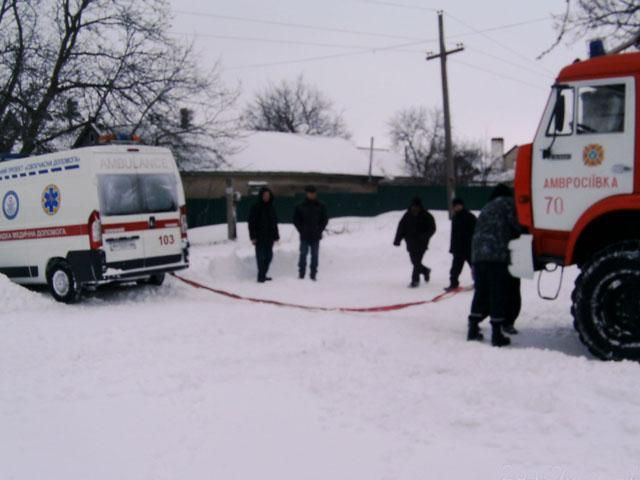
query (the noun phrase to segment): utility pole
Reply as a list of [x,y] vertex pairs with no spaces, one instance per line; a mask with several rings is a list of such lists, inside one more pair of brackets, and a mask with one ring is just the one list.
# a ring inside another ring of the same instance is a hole
[[233,185],[233,179],[229,177],[225,180],[226,186],[225,190],[226,202],[226,212],[228,231],[228,240],[236,240],[237,238],[236,218],[235,199],[235,191]]
[[373,181],[372,180],[373,168],[374,150],[374,146],[375,138],[371,137],[370,141],[369,158],[368,179],[369,182]]
[[444,29],[443,11],[439,10],[438,15],[439,39],[439,53],[435,54],[427,53],[427,61],[440,58],[442,88],[443,94],[443,107],[445,138],[445,154],[447,165],[447,179],[446,183],[447,189],[447,206],[449,210],[450,216],[452,216],[452,211],[451,202],[455,196],[456,182],[456,170],[453,155],[450,109],[449,100],[447,69],[447,56],[463,51],[464,49],[463,44],[457,44],[455,49],[448,51],[446,49]]

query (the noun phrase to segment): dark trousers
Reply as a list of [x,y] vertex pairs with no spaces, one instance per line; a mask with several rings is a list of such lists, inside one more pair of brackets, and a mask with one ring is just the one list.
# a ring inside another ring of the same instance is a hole
[[303,275],[306,273],[307,261],[307,256],[311,253],[310,271],[311,275],[315,276],[318,269],[320,240],[312,241],[300,240],[300,252],[298,265],[300,274]]
[[515,278],[510,276],[509,281],[509,293],[511,301],[509,303],[509,307],[506,314],[505,321],[505,326],[514,326],[515,322],[518,317],[520,313],[522,304],[521,295],[521,282],[519,278]]
[[420,274],[427,274],[431,271],[427,267],[422,264],[423,259],[427,249],[413,249],[409,251],[410,258],[413,268],[412,275],[411,279],[413,283],[418,283],[420,279]]
[[450,274],[450,285],[455,287],[459,286],[459,277],[464,267],[464,263],[468,263],[470,268],[471,268],[470,260],[468,256],[454,254],[451,267]]
[[258,281],[265,281],[273,256],[273,242],[258,242],[255,246],[257,266],[258,268]]
[[513,309],[513,296],[511,290],[511,277],[508,270],[508,264],[495,262],[478,262],[473,265],[473,272],[475,288],[474,295],[471,308],[470,321],[480,322],[489,316],[492,323],[499,324],[503,324],[507,321],[507,316]]

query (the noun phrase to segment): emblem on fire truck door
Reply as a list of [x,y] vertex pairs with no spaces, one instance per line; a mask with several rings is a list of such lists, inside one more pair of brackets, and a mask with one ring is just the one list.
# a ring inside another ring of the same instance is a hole
[[604,149],[601,144],[589,144],[584,148],[583,153],[583,161],[586,166],[591,167],[595,167],[600,165],[604,162],[605,158],[605,154]]

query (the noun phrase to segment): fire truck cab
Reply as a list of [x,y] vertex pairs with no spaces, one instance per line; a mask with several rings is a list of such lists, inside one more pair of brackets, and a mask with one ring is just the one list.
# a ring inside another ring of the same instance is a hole
[[[554,85],[533,143],[520,148],[516,169],[515,192],[519,218],[530,234],[529,241],[515,243],[512,253],[514,265],[531,264],[538,270],[551,263],[563,266],[577,264],[581,271],[574,290],[572,311],[577,329],[582,340],[595,355],[604,359],[640,359],[640,167],[640,145],[637,140],[640,129],[640,52],[600,56],[569,65],[560,72]],[[533,250],[533,262],[521,261],[526,255],[530,259]]]

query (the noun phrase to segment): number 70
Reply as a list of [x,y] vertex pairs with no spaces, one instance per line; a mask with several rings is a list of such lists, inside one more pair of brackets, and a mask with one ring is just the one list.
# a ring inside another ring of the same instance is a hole
[[549,215],[553,214],[558,215],[563,215],[565,207],[564,206],[564,201],[562,197],[545,196],[546,206],[546,214]]

